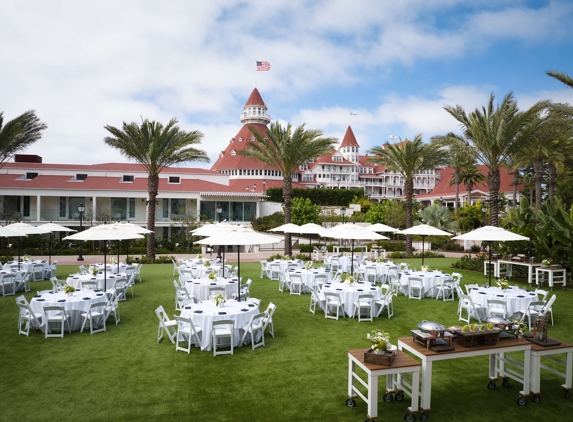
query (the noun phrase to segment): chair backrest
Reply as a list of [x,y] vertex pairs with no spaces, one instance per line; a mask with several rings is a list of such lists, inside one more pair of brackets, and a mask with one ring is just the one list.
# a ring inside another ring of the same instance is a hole
[[185,287],[176,286],[175,288],[177,293],[177,297],[179,298],[186,299],[190,299],[190,297]]
[[359,294],[358,299],[358,301],[370,302],[371,305],[374,299],[374,295],[372,294]]
[[[90,280],[88,281],[82,281],[81,284],[82,288],[92,289],[91,290],[98,288],[97,287],[97,282],[95,281]],[[117,284],[117,281],[116,282]]]
[[216,327],[223,326],[229,326],[231,331],[232,330],[233,330],[235,326],[235,320],[229,319],[224,319],[220,320],[213,320],[212,323],[212,327],[213,331]]
[[222,286],[209,286],[209,297],[212,298],[220,294],[225,294],[225,288]]
[[170,320],[165,311],[162,305],[161,305],[157,308],[156,308],[155,312],[162,325],[165,325],[163,324],[170,321]]
[[455,282],[459,284],[460,281],[463,276],[462,275],[462,274],[455,272],[453,272],[451,276],[454,280]]
[[552,306],[556,299],[557,298],[555,294],[552,295],[552,296],[542,309],[541,312],[545,313],[549,311],[551,311]]
[[507,309],[507,306],[506,301],[502,300],[494,299],[488,299],[487,302],[488,311],[494,308],[500,308]]
[[339,300],[339,294],[334,292],[324,292],[325,297],[327,301],[332,300]]
[[55,316],[60,316],[61,314],[61,319],[65,319],[65,310],[63,306],[60,306],[53,305],[49,306],[44,306],[43,310],[45,315],[47,319],[49,319]]
[[271,320],[274,313],[276,309],[276,305],[274,303],[270,302],[268,305],[266,310],[265,311],[266,314],[268,319]]
[[422,286],[423,279],[421,277],[413,276],[411,277],[409,277],[409,282],[410,286]]
[[548,294],[548,291],[547,291],[540,289],[536,289],[535,292],[538,296],[539,300],[544,301],[545,301]]
[[465,287],[467,294],[469,295],[472,289],[477,289],[479,287],[478,284],[466,284]]
[[403,263],[403,262],[399,264],[400,266],[400,270],[403,271],[410,269],[409,268],[409,264],[407,263]]

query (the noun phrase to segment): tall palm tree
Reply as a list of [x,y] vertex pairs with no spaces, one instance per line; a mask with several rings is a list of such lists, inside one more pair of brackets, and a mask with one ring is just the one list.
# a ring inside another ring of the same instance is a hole
[[[548,76],[550,76],[558,80],[569,87],[573,89],[573,78],[566,73],[554,70],[549,70],[545,72]],[[569,116],[573,115],[573,108],[570,104],[552,103],[551,108],[557,111],[568,114]]]
[[457,232],[459,229],[458,222],[452,219],[452,214],[449,208],[438,203],[435,203],[418,212],[418,217],[423,223],[428,224],[442,230],[453,232]]
[[467,114],[461,106],[445,106],[444,109],[460,122],[464,136],[469,142],[473,152],[478,161],[484,164],[488,170],[487,182],[489,191],[490,217],[490,225],[498,226],[498,219],[500,179],[500,169],[505,166],[510,149],[515,138],[526,123],[537,116],[538,112],[546,106],[545,102],[538,103],[526,111],[520,112],[511,92],[503,100],[501,104],[494,106],[494,97],[492,93],[487,106]]
[[[323,132],[319,130],[305,130],[305,123],[293,130],[290,123],[283,127],[278,121],[271,124],[263,135],[253,126],[248,127],[257,141],[248,143],[244,150],[237,151],[237,153],[265,164],[281,172],[283,179],[283,190],[285,223],[291,223],[291,217],[292,177],[302,164],[311,159],[332,153],[337,138],[323,137]],[[291,235],[285,233],[285,254],[292,255]]]
[[0,168],[16,153],[24,149],[41,138],[41,132],[47,128],[46,124],[42,123],[33,110],[29,110],[21,115],[9,121],[4,125],[3,112],[0,112]]
[[[412,227],[412,204],[414,192],[414,175],[422,171],[435,169],[438,166],[447,164],[447,153],[438,143],[424,144],[421,135],[416,135],[413,141],[406,140],[397,144],[391,144],[387,143],[383,146],[371,148],[368,153],[375,155],[367,160],[371,163],[385,165],[389,170],[400,174],[404,179],[404,191],[406,199],[406,228]],[[406,241],[406,254],[412,254],[412,236],[408,235]]]
[[443,136],[432,137],[432,142],[435,142],[447,148],[448,152],[448,160],[447,165],[453,169],[454,173],[454,178],[450,181],[449,186],[455,185],[455,199],[454,210],[457,211],[459,202],[459,197],[460,175],[465,167],[473,165],[475,161],[468,146],[467,141],[460,136],[451,132]]
[[194,148],[193,145],[199,144],[204,134],[198,131],[184,132],[177,125],[177,120],[172,118],[166,126],[158,122],[145,119],[140,126],[134,122],[128,124],[124,122],[121,129],[109,125],[104,127],[113,136],[103,138],[106,144],[120,151],[122,155],[141,164],[148,174],[148,200],[147,229],[151,231],[147,236],[147,257],[155,259],[155,227],[156,199],[159,187],[159,175],[164,168],[188,162],[209,162],[209,158],[204,151]]
[[465,186],[468,194],[468,204],[471,205],[471,201],[472,193],[473,188],[476,184],[485,182],[486,178],[477,165],[471,165],[463,168],[460,174],[460,183]]

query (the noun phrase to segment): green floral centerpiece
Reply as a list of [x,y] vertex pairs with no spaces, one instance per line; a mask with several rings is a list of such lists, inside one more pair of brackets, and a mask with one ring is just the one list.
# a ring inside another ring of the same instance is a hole
[[365,363],[371,363],[380,365],[391,366],[396,356],[396,347],[390,344],[390,335],[386,332],[376,329],[367,334],[367,339],[370,341],[371,345],[370,349],[364,355],[364,359]]
[[26,254],[22,256],[22,260],[25,261],[29,261],[30,259],[30,255]]
[[425,265],[422,265],[421,267],[421,271],[426,272],[430,270],[430,267]]
[[201,254],[199,254],[198,256],[197,254],[197,259],[202,259],[203,258]]
[[348,275],[344,281],[344,283],[349,285],[355,281],[354,277],[352,275]]
[[293,258],[289,255],[284,255],[283,258],[283,260],[287,260],[287,261],[292,259]]
[[63,291],[67,294],[70,294],[76,291],[76,289],[73,285],[69,284],[67,284],[63,287]]
[[381,263],[385,261],[382,257],[378,257],[377,259],[376,257],[376,262],[379,263]]
[[501,289],[504,290],[509,288],[509,284],[508,280],[504,278],[501,278],[496,281],[497,286]]
[[217,273],[212,271],[212,272],[209,273],[208,278],[212,280],[216,279],[217,277]]
[[205,261],[204,263],[205,267],[210,267],[211,265],[210,261]]
[[310,270],[313,268],[313,262],[311,261],[309,261],[305,263],[305,269]]
[[215,305],[218,307],[222,305],[226,302],[227,299],[225,295],[223,294],[219,294],[214,297],[214,299]]
[[550,266],[552,264],[552,260],[550,259],[546,259],[542,260],[542,265],[546,266]]
[[112,257],[109,259],[109,263],[113,265],[113,264],[117,264],[117,259],[116,257]]
[[97,276],[99,272],[99,270],[98,266],[93,265],[89,267],[89,273],[93,275],[93,276]]
[[348,252],[343,252],[343,256],[348,256]]

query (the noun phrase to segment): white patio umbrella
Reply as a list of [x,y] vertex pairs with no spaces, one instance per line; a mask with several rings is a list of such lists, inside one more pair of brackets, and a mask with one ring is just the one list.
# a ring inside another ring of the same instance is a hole
[[491,226],[484,226],[470,232],[456,236],[452,239],[461,240],[474,240],[487,242],[489,247],[489,285],[491,288],[491,263],[492,255],[491,244],[492,242],[530,240],[529,238],[512,232],[499,227]]
[[[30,234],[46,234],[50,231],[25,223],[19,222],[7,225],[1,228],[4,237],[21,237],[26,236]],[[21,253],[20,242],[18,242],[18,268],[20,271],[20,257]]]
[[51,266],[52,241],[52,233],[55,232],[73,232],[77,231],[52,222],[49,223],[47,223],[37,226],[37,227],[49,230],[50,237],[49,248],[49,262]]
[[[123,229],[139,234],[145,234],[152,233],[152,231],[137,225],[128,222],[124,223],[122,223],[118,221],[118,222],[111,224],[110,225],[110,226],[114,226]],[[119,268],[119,245],[118,243],[118,270]],[[126,249],[126,263],[127,265],[128,257],[128,252]]]
[[319,234],[323,237],[329,237],[339,239],[352,240],[352,245],[351,275],[353,275],[353,268],[354,244],[355,240],[379,240],[388,239],[388,237],[379,234],[362,226],[357,225],[353,223],[349,223],[345,224],[340,224],[329,229],[325,229]]
[[93,226],[86,230],[66,237],[63,239],[68,240],[95,241],[104,241],[104,286],[106,285],[107,279],[107,268],[106,264],[107,258],[107,240],[142,239],[143,236],[131,230],[119,227],[115,224],[103,225]]
[[[235,224],[231,224],[227,222],[219,222],[221,223],[207,224],[203,225],[203,226],[191,231],[192,235],[207,237],[212,236],[230,231],[237,227],[245,227]],[[223,269],[223,277],[225,277],[225,250],[223,247],[223,255],[222,259]],[[221,258],[220,249],[218,258]],[[213,244],[209,246],[214,246]]]
[[310,249],[309,257],[313,256],[312,255],[312,234],[320,234],[326,229],[320,225],[313,223],[307,223],[296,228],[292,228],[286,229],[285,233],[309,234],[310,244]]
[[380,223],[376,223],[366,227],[368,229],[375,232],[398,232],[399,230],[390,226]]
[[[286,249],[286,234],[299,233],[297,230],[301,227],[293,223],[287,223],[282,225],[269,230],[269,231],[274,232],[281,232],[285,233],[285,251]],[[290,249],[292,250],[292,246]]]
[[424,224],[419,224],[404,230],[396,232],[400,234],[411,235],[418,235],[422,236],[423,243],[422,256],[422,267],[424,264],[424,258],[425,236],[452,236],[452,234],[448,232],[442,230],[430,225]]
[[280,242],[281,238],[263,233],[257,232],[249,228],[238,226],[229,231],[215,235],[199,241],[195,243],[208,245],[237,246],[238,252],[238,300],[240,301],[240,284],[241,279],[240,272],[240,246],[276,243]]

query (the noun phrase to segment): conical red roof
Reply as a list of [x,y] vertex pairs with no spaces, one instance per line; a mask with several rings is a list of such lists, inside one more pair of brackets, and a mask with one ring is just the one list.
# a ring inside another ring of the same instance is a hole
[[251,94],[246,103],[245,106],[259,105],[266,106],[257,88],[254,88],[254,89]]
[[356,146],[360,147],[356,140],[355,136],[350,126],[348,126],[348,127],[340,147],[352,146]]

